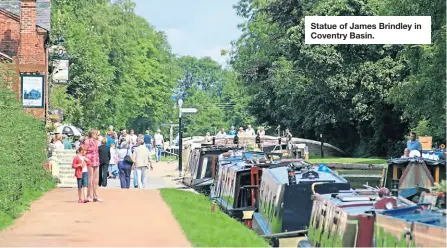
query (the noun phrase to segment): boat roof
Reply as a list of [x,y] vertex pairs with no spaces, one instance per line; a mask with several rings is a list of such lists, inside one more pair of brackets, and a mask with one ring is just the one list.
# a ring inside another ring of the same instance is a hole
[[410,158],[398,158],[390,159],[386,162],[390,165],[395,164],[407,164],[411,162],[416,163],[424,163],[431,166],[434,165],[446,165],[446,160],[432,160],[427,158],[417,157],[412,157]]
[[[303,169],[295,171],[296,182],[297,184],[301,183],[318,182],[326,182],[331,181],[335,183],[347,183],[347,180],[340,176],[336,174],[328,168],[327,172],[318,171],[318,166],[314,166],[309,164],[303,160],[299,161],[290,163],[299,166],[308,166],[309,169]],[[278,167],[268,168],[269,171],[277,181],[280,184],[289,184],[288,173],[288,166],[282,166]],[[318,173],[318,178],[303,178],[303,174],[309,171],[312,171]]]
[[318,196],[324,199],[324,200],[332,202],[336,206],[340,208],[344,211],[350,215],[354,215],[366,213],[364,212],[374,209],[375,199],[377,196],[374,191],[368,191],[372,194],[360,194],[353,191],[350,192],[343,192],[327,194],[319,194]]
[[222,166],[229,167],[230,167],[235,170],[243,170],[255,165],[256,164],[250,161],[252,161],[262,159],[262,158],[266,159],[266,154],[262,152],[254,152],[248,151],[244,152],[240,151],[235,151],[229,156],[224,156],[223,154],[219,155],[219,162]]
[[442,213],[437,211],[431,210],[421,210],[420,206],[412,206],[408,207],[398,209],[387,210],[382,213],[384,215],[390,216],[395,218],[402,219],[409,222],[416,222],[424,224],[436,226],[446,228],[446,216]]

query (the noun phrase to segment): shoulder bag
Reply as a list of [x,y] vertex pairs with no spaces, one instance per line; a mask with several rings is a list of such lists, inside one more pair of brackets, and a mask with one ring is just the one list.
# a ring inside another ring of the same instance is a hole
[[132,164],[134,163],[130,155],[129,154],[129,149],[128,147],[127,154],[124,158],[124,162],[125,162],[130,165],[134,165]]

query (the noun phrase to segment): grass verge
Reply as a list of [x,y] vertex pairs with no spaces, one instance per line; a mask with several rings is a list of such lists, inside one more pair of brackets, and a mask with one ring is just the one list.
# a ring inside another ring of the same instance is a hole
[[339,157],[329,157],[327,158],[312,158],[308,160],[307,161],[311,163],[344,163],[363,164],[385,164],[386,160],[385,159],[377,158],[359,158]]
[[164,199],[170,207],[173,214],[179,223],[187,237],[194,247],[269,247],[269,244],[262,238],[256,235],[256,233],[236,220],[229,217],[216,207],[216,212],[210,212],[212,204],[210,200],[203,195],[196,194],[192,192],[184,191],[173,189],[160,189],[161,193]]

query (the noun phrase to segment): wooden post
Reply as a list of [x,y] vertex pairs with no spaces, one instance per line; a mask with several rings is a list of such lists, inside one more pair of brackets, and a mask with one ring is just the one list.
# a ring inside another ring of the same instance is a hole
[[438,166],[436,166],[435,171],[435,182],[438,183],[439,183],[440,169],[440,167]]
[[398,179],[397,176],[397,166],[394,165],[393,168],[393,179]]

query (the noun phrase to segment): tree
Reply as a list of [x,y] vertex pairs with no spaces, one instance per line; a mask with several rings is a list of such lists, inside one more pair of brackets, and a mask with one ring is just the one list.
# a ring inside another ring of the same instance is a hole
[[63,34],[68,53],[74,57],[70,67],[70,81],[64,96],[65,88],[58,88],[51,104],[55,107],[65,110],[69,121],[86,129],[91,127],[104,128],[111,124],[118,127],[122,127],[146,129],[150,126],[154,127],[166,121],[166,113],[172,105],[170,98],[180,73],[164,34],[157,31],[145,20],[134,13],[135,4],[129,0],[120,0],[112,2],[99,0],[93,1],[82,0],[76,1],[53,0],[53,30],[57,30],[55,35]]
[[402,138],[407,126],[400,119],[401,113],[387,101],[391,89],[402,82],[406,76],[405,66],[396,58],[403,46],[363,45],[322,45],[314,46],[304,44],[304,16],[309,15],[350,16],[374,15],[376,11],[363,0],[321,1],[306,1],[286,0],[269,1],[241,0],[236,7],[238,14],[249,19],[242,28],[244,33],[234,45],[232,53],[232,65],[250,96],[249,110],[261,122],[267,123],[272,126],[280,125],[291,129],[296,136],[313,139],[317,139],[322,132],[327,141],[357,155],[387,155],[397,148],[393,145]]
[[446,121],[445,89],[446,83],[446,23],[446,2],[441,0],[431,1],[404,0],[394,1],[388,0],[382,1],[375,0],[370,3],[382,15],[423,16],[431,16],[432,45],[407,45],[399,54],[399,60],[404,64],[409,73],[403,82],[393,88],[389,98],[389,102],[395,104],[395,107],[403,112],[402,117],[410,122],[410,128],[417,130],[426,130],[425,135],[432,135],[434,142],[445,143],[446,131],[445,125]]
[[179,84],[176,91],[181,96],[185,103],[185,106],[198,108],[198,112],[193,115],[187,115],[184,119],[184,126],[188,135],[204,135],[208,132],[214,134],[221,128],[225,128],[228,130],[231,125],[239,125],[252,123],[253,119],[246,111],[247,101],[243,89],[236,79],[235,72],[231,70],[225,69],[215,61],[208,57],[198,59],[190,56],[180,57],[178,62],[184,73],[184,77],[179,80]]

